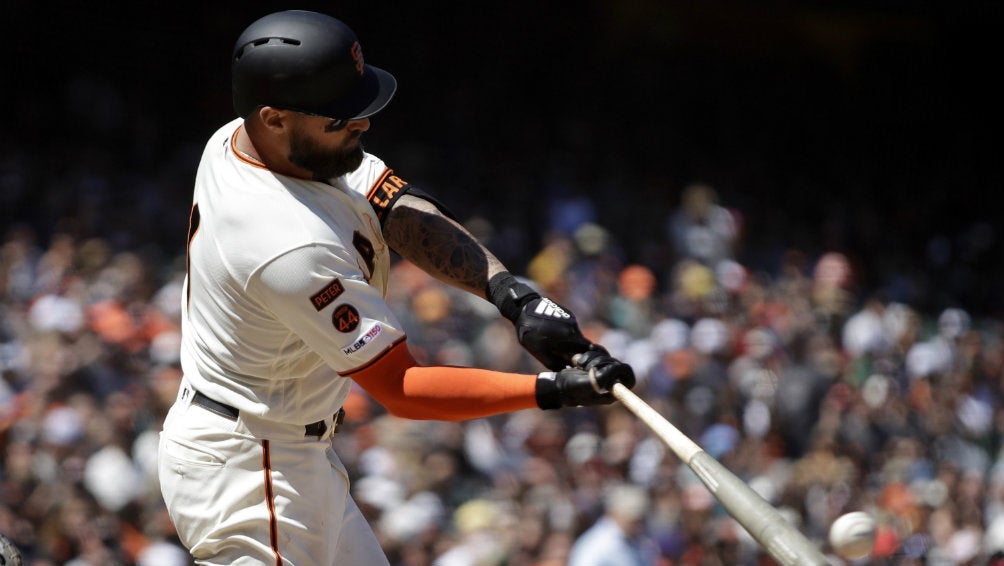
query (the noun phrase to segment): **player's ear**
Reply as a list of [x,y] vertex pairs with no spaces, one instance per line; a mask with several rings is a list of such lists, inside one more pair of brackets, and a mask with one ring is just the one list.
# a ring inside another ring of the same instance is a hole
[[287,128],[289,116],[287,111],[269,106],[261,106],[255,111],[255,116],[262,124],[267,129],[275,133],[279,133]]

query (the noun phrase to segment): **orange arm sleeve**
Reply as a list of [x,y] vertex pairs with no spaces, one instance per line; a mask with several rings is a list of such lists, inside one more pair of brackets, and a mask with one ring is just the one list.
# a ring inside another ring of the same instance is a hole
[[518,374],[464,367],[442,366],[420,367],[409,351],[406,342],[402,340],[391,347],[388,351],[368,365],[343,375],[351,378],[395,416],[418,420],[432,420],[455,421],[485,417],[513,411],[538,407],[535,398],[536,375]]

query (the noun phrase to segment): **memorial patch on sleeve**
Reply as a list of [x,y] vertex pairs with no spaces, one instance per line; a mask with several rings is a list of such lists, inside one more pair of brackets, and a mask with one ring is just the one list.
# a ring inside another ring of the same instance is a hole
[[338,331],[344,333],[348,333],[353,331],[358,327],[360,320],[359,314],[355,307],[348,304],[342,304],[335,308],[332,317],[333,324]]

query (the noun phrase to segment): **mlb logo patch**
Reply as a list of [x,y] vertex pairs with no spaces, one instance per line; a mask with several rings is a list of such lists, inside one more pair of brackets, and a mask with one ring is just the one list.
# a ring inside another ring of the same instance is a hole
[[380,334],[382,330],[382,327],[378,322],[368,331],[359,338],[356,342],[342,350],[344,355],[348,356],[358,351],[368,344]]

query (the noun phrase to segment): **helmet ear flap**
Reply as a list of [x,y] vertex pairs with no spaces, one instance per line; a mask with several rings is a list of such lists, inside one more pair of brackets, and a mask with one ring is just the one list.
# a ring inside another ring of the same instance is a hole
[[330,16],[310,11],[290,10],[270,14],[254,22],[244,30],[234,45],[232,60],[232,91],[234,108],[238,115],[245,118],[260,106],[274,106],[337,119],[355,119],[373,115],[388,103],[396,90],[396,81],[391,74],[381,69],[365,64],[361,47],[355,33],[344,23]]

